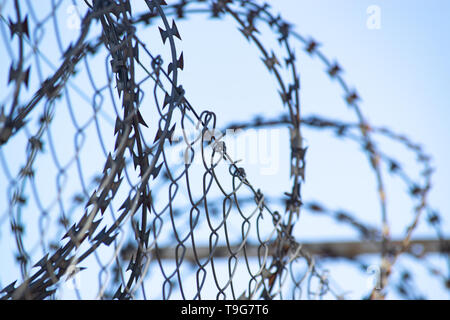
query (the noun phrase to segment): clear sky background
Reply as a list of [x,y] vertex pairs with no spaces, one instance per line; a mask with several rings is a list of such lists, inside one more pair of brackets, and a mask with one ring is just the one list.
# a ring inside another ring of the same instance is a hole
[[[450,92],[449,71],[450,39],[445,35],[450,28],[450,3],[443,1],[332,1],[300,1],[278,0],[270,2],[273,11],[294,25],[296,31],[306,38],[311,37],[321,44],[321,50],[327,57],[338,62],[344,70],[343,76],[349,85],[355,87],[362,99],[360,105],[369,123],[375,126],[385,126],[405,135],[424,146],[425,151],[432,155],[435,172],[429,201],[441,212],[446,233],[450,232],[448,194],[450,189],[449,148]],[[222,123],[249,119],[257,113],[266,116],[278,114],[281,107],[273,81],[254,56],[259,54],[255,48],[247,50],[246,39],[227,25],[212,20],[205,29],[202,18],[195,17],[187,24],[178,24],[183,36],[183,48],[186,62],[183,76],[187,78],[186,86],[199,106],[210,106]],[[365,221],[380,224],[375,182],[364,155],[350,142],[343,143],[321,132],[303,129],[308,148],[306,182],[302,190],[305,200],[315,199],[322,201],[330,208],[348,208]],[[317,59],[301,53],[301,49],[296,47],[301,83],[301,102],[303,115],[315,114],[352,121],[355,117],[342,100],[343,92],[325,74],[324,66]],[[402,235],[412,216],[411,205],[404,196],[406,188],[387,177],[389,218],[394,238]],[[347,239],[351,233],[348,229],[325,220],[305,215],[298,225],[298,238],[306,240]],[[338,263],[330,269],[345,274],[341,287],[364,291],[363,277],[355,279],[353,270],[345,263]],[[288,176],[288,168],[282,164],[279,175],[256,180],[263,190],[282,190]],[[380,144],[381,149],[403,159],[403,164],[412,175],[418,169],[412,165],[413,158],[396,145]],[[426,280],[425,271],[421,270],[421,283],[426,285],[424,292],[434,298],[449,298],[439,283]],[[380,8],[380,29],[367,29],[368,7],[374,5]],[[430,236],[434,232],[422,221],[415,235]]]
[[[337,61],[344,71],[343,76],[349,85],[355,88],[362,99],[360,105],[369,123],[375,126],[385,126],[405,135],[424,146],[425,151],[433,157],[433,164],[436,169],[429,201],[441,214],[446,235],[450,234],[450,205],[448,198],[450,187],[450,132],[448,125],[450,118],[450,60],[450,39],[447,34],[450,29],[450,2],[445,0],[415,1],[316,0],[312,1],[277,0],[270,2],[273,14],[280,13],[283,18],[292,24],[297,32],[320,43],[322,52],[332,60]],[[265,70],[258,51],[238,32],[236,24],[230,19],[211,20],[201,13],[176,22],[182,38],[176,45],[183,51],[185,63],[180,79],[190,101],[198,111],[206,109],[216,112],[219,128],[231,122],[249,121],[258,115],[270,118],[287,111],[282,107],[273,77]],[[331,134],[303,128],[305,143],[308,147],[306,181],[302,190],[303,200],[318,200],[331,209],[343,208],[355,213],[363,221],[379,226],[381,219],[377,200],[376,183],[365,156],[354,142],[337,140]],[[301,43],[294,44],[301,81],[301,99],[302,115],[315,115],[355,122],[355,116],[343,100],[343,92],[326,74],[323,64],[303,53]],[[273,159],[277,171],[267,176],[258,164],[247,163],[245,167],[249,179],[270,197],[289,190],[289,151],[287,130],[277,130],[280,143],[273,146]],[[299,241],[356,240],[354,231],[327,218],[305,214],[297,221],[296,234]],[[393,238],[400,237],[411,222],[413,211],[404,185],[386,175],[388,195],[388,206]],[[368,275],[345,262],[337,261],[326,265],[337,286],[349,292],[348,297],[359,298],[367,292]],[[420,289],[430,298],[449,299],[443,286],[409,258],[400,260],[401,267],[413,269]],[[380,140],[380,148],[387,153],[396,155],[413,176],[417,169],[412,163],[415,159],[397,145]],[[71,40],[76,39],[79,31],[68,27],[67,22],[71,13],[62,4],[59,18],[65,49]],[[13,271],[12,256],[0,263],[0,285],[6,285],[18,276],[17,270]],[[373,5],[380,7],[380,29],[369,29],[367,8]],[[1,223],[0,250],[4,253],[14,246],[9,238],[8,223]],[[153,29],[142,34],[141,39],[145,39],[163,52],[157,28],[153,25]],[[16,143],[5,153],[9,163],[20,162],[21,156]],[[432,229],[422,219],[415,236],[434,237]],[[60,55],[54,38],[49,36],[46,40],[55,53],[51,58],[57,66]],[[55,145],[61,138],[59,154],[64,154],[64,146],[73,152],[73,141],[64,142],[64,136],[57,135]],[[100,78],[104,76],[104,58],[95,64],[93,72]],[[1,86],[5,86],[9,65],[0,64]],[[261,37],[276,48],[277,43],[263,27]],[[69,118],[66,110],[55,129],[64,127]],[[437,256],[429,260],[445,270],[445,261]],[[79,97],[72,97],[78,109],[89,105]],[[0,188],[3,193],[7,188],[5,176],[0,176]],[[7,4],[1,15],[10,16],[11,8]],[[366,257],[368,262],[378,264],[378,257]],[[35,8],[47,13],[50,1],[44,6]],[[84,162],[94,172],[97,166]],[[80,75],[79,85],[88,80]],[[55,174],[51,167],[42,172]],[[6,206],[0,204],[3,218]],[[1,56],[7,56],[5,49],[0,49]],[[103,157],[99,156],[98,164],[103,163]],[[78,7],[84,11],[83,1]],[[70,184],[69,189],[78,187]]]

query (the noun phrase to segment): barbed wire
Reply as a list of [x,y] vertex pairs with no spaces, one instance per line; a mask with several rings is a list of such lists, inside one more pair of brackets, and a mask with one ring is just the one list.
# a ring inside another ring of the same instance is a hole
[[[15,243],[21,278],[3,287],[3,299],[41,299],[58,296],[64,282],[92,269],[98,278],[98,298],[134,299],[138,298],[227,299],[270,299],[301,298],[306,290],[308,298],[332,297],[345,298],[333,285],[334,281],[311,253],[297,240],[293,230],[303,208],[353,226],[366,241],[379,244],[382,259],[380,285],[372,290],[371,298],[384,298],[389,277],[400,255],[410,251],[413,233],[424,211],[436,232],[442,255],[448,257],[448,244],[442,231],[440,215],[428,203],[432,172],[431,159],[418,144],[388,129],[372,127],[366,121],[358,104],[359,97],[342,78],[340,66],[325,57],[316,41],[306,39],[294,31],[289,23],[270,13],[268,4],[260,5],[252,1],[182,1],[169,5],[162,0],[145,0],[146,9],[137,14],[129,0],[105,0],[85,1],[85,14],[80,16],[79,35],[67,45],[58,20],[63,4],[70,3],[77,9],[75,1],[51,1],[50,11],[41,18],[30,0],[24,5],[15,0],[9,13],[2,4],[0,30],[9,57],[8,92],[3,98],[0,120],[0,161],[7,186],[2,189],[7,199],[0,225],[8,224]],[[234,19],[244,37],[259,50],[265,67],[275,77],[282,104],[288,110],[277,119],[256,119],[250,123],[231,124],[221,132],[216,126],[218,116],[210,111],[201,111],[189,102],[189,95],[179,82],[179,73],[184,67],[184,56],[176,47],[182,37],[172,16],[179,19],[205,12],[215,19],[227,15]],[[333,129],[339,138],[350,138],[361,145],[375,175],[381,211],[381,228],[369,226],[344,210],[334,211],[317,202],[304,203],[301,197],[301,185],[304,178],[306,150],[300,128],[305,125],[318,129]],[[247,177],[245,170],[229,153],[224,138],[228,129],[260,128],[280,125],[289,129],[291,185],[279,199],[271,199]],[[299,45],[308,54],[323,61],[330,78],[336,80],[344,92],[345,101],[357,117],[357,123],[345,123],[337,120],[301,116],[300,85],[294,50]],[[382,167],[382,162],[405,183],[416,202],[414,218],[401,242],[391,240]],[[421,183],[411,178],[397,160],[381,151],[371,137],[380,134],[407,147],[423,167]],[[142,29],[148,29],[153,20],[158,20],[158,31],[164,47],[169,49],[168,60],[139,35]],[[284,65],[274,49],[269,50],[258,30],[259,23],[267,25],[284,49]],[[46,43],[51,24],[60,60],[52,61],[53,53]],[[409,274],[397,287],[409,297],[415,296]],[[70,156],[61,150],[72,133],[74,152]],[[171,159],[172,149],[183,146],[182,159]],[[37,234],[25,236],[25,228],[32,229],[36,220]],[[54,173],[56,190],[50,190],[48,179]],[[80,299],[84,294],[75,282],[75,292]],[[449,285],[448,276],[434,271]],[[182,131],[182,139],[176,139],[175,130]],[[99,73],[103,57],[105,76]],[[285,214],[281,214],[278,203],[284,204]],[[33,245],[26,247],[32,238],[37,238]],[[420,264],[424,257],[416,255]],[[30,120],[37,117],[37,126]],[[18,48],[12,48],[13,38]],[[66,116],[61,109],[66,104]]]

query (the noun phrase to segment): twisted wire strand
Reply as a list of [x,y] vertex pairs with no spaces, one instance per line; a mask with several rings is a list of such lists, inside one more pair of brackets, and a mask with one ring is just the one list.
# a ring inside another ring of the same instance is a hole
[[[2,108],[0,122],[0,161],[7,180],[8,213],[0,222],[8,220],[15,239],[22,280],[16,287],[16,280],[2,289],[3,299],[15,298],[42,299],[56,295],[63,279],[70,279],[83,269],[82,264],[94,256],[98,266],[99,298],[127,299],[156,297],[194,299],[208,298],[212,287],[217,299],[248,299],[301,298],[306,284],[307,298],[319,298],[329,294],[337,298],[345,297],[334,288],[327,272],[318,265],[316,260],[295,238],[292,232],[302,208],[329,216],[354,227],[369,241],[381,240],[381,288],[372,289],[371,298],[384,297],[390,274],[399,256],[409,250],[413,233],[423,212],[427,210],[429,223],[435,228],[444,255],[448,253],[438,213],[428,204],[427,196],[431,187],[431,159],[420,146],[386,128],[374,128],[367,123],[357,102],[359,98],[340,75],[341,68],[325,57],[314,40],[307,40],[292,29],[289,23],[271,14],[267,4],[260,5],[250,1],[182,1],[169,5],[160,0],[145,1],[148,11],[136,16],[132,12],[132,2],[125,0],[85,1],[87,12],[81,19],[79,36],[65,50],[57,16],[62,7],[61,1],[51,1],[51,12],[39,20],[31,1],[27,1],[27,11],[35,26],[30,36],[28,25],[28,15],[24,16],[18,1],[14,2],[15,23],[2,14],[1,32],[11,63],[9,82],[14,82],[12,93],[5,99],[10,103],[9,112]],[[228,125],[229,129],[287,125],[290,133],[292,188],[280,200],[269,200],[260,189],[249,181],[244,169],[228,153],[221,132],[216,129],[216,114],[210,111],[199,112],[188,100],[188,94],[178,82],[178,73],[184,66],[183,54],[177,51],[177,41],[182,39],[175,22],[168,19],[171,14],[183,19],[186,15],[206,12],[217,18],[227,14],[237,22],[240,31],[260,52],[265,66],[276,79],[282,103],[288,108],[288,114],[274,120],[259,119],[250,123]],[[382,226],[379,230],[365,224],[346,212],[329,210],[317,203],[303,203],[300,190],[305,168],[305,150],[300,125],[335,129],[338,136],[353,139],[362,145],[377,179]],[[292,42],[299,41],[305,52],[320,59],[325,64],[328,74],[342,87],[346,101],[358,117],[355,124],[314,117],[305,118],[300,116],[299,79]],[[417,198],[414,218],[398,250],[392,251],[381,162],[383,162],[410,187],[412,197]],[[424,185],[414,182],[395,159],[379,150],[372,138],[372,134],[381,134],[404,145],[416,154],[423,167]],[[27,201],[27,181],[38,210],[39,240],[43,256],[33,267],[39,269],[30,275],[30,261],[36,250],[31,253],[25,247],[23,210]],[[36,160],[44,151],[45,133],[53,163],[56,169],[56,196],[48,207],[43,204],[35,178]],[[70,120],[75,129],[73,156],[63,165],[52,130],[59,113],[61,96],[65,98]],[[104,161],[102,172],[87,184],[85,163],[81,159],[90,141],[89,134],[97,135]],[[139,25],[148,26],[151,20],[158,20],[162,43],[169,46],[169,64],[139,37]],[[274,31],[285,50],[285,67],[290,77],[281,74],[283,68],[274,52],[266,48],[257,30],[257,22],[266,24]],[[25,165],[15,174],[5,153],[12,140],[22,139],[22,132],[27,142]],[[57,47],[64,61],[57,68],[43,49],[43,40],[50,23],[54,29]],[[29,63],[37,68],[38,88],[23,107],[19,98],[24,87],[29,85],[30,70]],[[73,165],[83,190],[74,195],[70,207],[64,194]],[[61,241],[53,241],[48,245],[46,239],[54,210],[59,210],[58,224],[64,229]],[[105,52],[106,85],[97,85],[97,76],[91,66],[98,53]],[[83,124],[73,102],[74,93],[92,107],[92,115]],[[170,149],[185,144],[184,161],[181,165],[169,161]],[[148,98],[152,100],[159,119],[151,122],[145,117]],[[90,89],[74,83],[78,68],[85,72]],[[35,114],[43,101],[44,107],[37,128],[30,125],[30,115]],[[197,174],[194,161],[199,158],[202,169],[200,195],[194,179]],[[99,21],[102,34],[91,39],[92,21]],[[9,43],[5,25],[18,42],[17,54]],[[273,208],[277,201],[286,203],[286,214],[281,214]],[[104,120],[116,137],[112,141],[102,129]],[[241,284],[242,265],[247,274],[248,286],[243,290]],[[175,255],[169,264],[164,256],[169,245]],[[174,130],[181,127],[184,138],[174,141]],[[198,130],[193,138],[185,134],[189,128]],[[179,201],[182,194],[187,195],[188,207]],[[45,81],[44,71],[48,66],[52,71]],[[205,8],[188,9],[194,3]],[[256,257],[249,253],[256,244]],[[83,296],[80,288],[76,287],[77,297]],[[110,252],[106,263],[102,252]],[[147,138],[152,129],[155,140]],[[190,286],[189,278],[194,278],[195,286]],[[133,234],[133,240],[126,239],[126,234]],[[179,216],[181,211],[186,212],[185,219]],[[240,218],[240,228],[233,229]],[[24,53],[27,45],[31,50],[29,54]],[[168,199],[159,195],[165,190]],[[151,81],[150,90],[143,89]]]

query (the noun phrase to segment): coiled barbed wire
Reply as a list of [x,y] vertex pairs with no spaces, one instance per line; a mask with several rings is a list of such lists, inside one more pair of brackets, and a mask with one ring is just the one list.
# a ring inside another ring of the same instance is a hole
[[[271,14],[267,4],[260,5],[251,1],[183,1],[170,5],[160,0],[146,0],[147,11],[139,15],[132,14],[132,2],[125,0],[84,1],[89,10],[81,19],[79,35],[67,48],[63,46],[56,16],[64,1],[52,1],[52,10],[45,18],[39,19],[31,2],[27,2],[27,11],[35,26],[30,36],[27,16],[17,0],[14,4],[15,21],[2,15],[2,36],[11,61],[8,80],[13,88],[11,95],[6,97],[0,120],[0,158],[7,181],[8,207],[3,221],[8,219],[16,243],[22,280],[3,287],[3,298],[43,299],[56,294],[62,280],[83,270],[82,264],[94,254],[100,267],[98,297],[125,299],[147,297],[198,299],[210,296],[225,299],[249,299],[300,298],[306,282],[308,297],[320,297],[329,293],[338,298],[344,297],[331,286],[329,277],[318,265],[315,258],[294,238],[293,229],[302,208],[318,213],[327,213],[336,220],[346,222],[356,228],[366,240],[381,243],[380,252],[382,258],[380,287],[372,289],[371,298],[383,298],[392,268],[401,254],[409,251],[414,230],[423,213],[427,212],[429,222],[436,230],[441,252],[448,255],[448,246],[441,229],[439,214],[427,202],[432,170],[429,156],[416,144],[386,128],[374,128],[367,123],[358,104],[359,97],[341,77],[341,67],[325,57],[314,40],[308,40],[296,33],[288,22]],[[270,126],[285,126],[289,128],[292,187],[278,201],[285,204],[285,215],[272,208],[277,200],[269,200],[259,188],[251,183],[243,168],[227,152],[223,133],[216,128],[216,114],[210,111],[199,112],[189,101],[189,95],[179,83],[178,71],[184,69],[184,59],[176,44],[181,38],[175,20],[169,21],[171,15],[181,18],[203,11],[216,18],[229,14],[239,26],[239,30],[259,51],[265,66],[276,79],[281,100],[289,112],[276,120],[259,119],[245,124],[230,124],[229,129]],[[302,203],[301,184],[304,175],[306,150],[300,128],[304,125],[334,129],[339,137],[348,137],[361,144],[376,177],[381,211],[381,229],[368,226],[344,212],[327,211],[320,203]],[[358,122],[353,124],[315,117],[303,118],[300,113],[299,79],[292,42],[301,44],[304,51],[325,63],[328,74],[343,88],[347,105],[355,112]],[[391,240],[381,162],[387,162],[391,171],[405,182],[417,204],[414,217],[403,239],[395,247]],[[65,166],[61,164],[50,133],[59,102],[64,96],[75,131],[75,153]],[[44,150],[44,133],[57,171],[56,177],[57,193],[52,206],[46,208],[41,203],[35,176],[35,160]],[[371,136],[380,133],[416,152],[418,162],[423,165],[422,184],[410,178],[398,161],[380,151]],[[95,126],[105,160],[101,174],[88,186],[84,177],[81,155],[90,126]],[[34,198],[38,212],[40,246],[44,256],[30,268],[31,255],[25,247],[23,213],[28,193]],[[146,26],[158,19],[162,43],[169,48],[169,63],[148,44],[139,37],[138,25]],[[13,174],[5,150],[21,134],[25,134],[27,148],[25,165]],[[63,62],[54,67],[43,51],[42,42],[46,25],[53,22],[56,40]],[[267,24],[285,50],[284,67],[275,52],[267,49],[258,33],[257,23]],[[82,192],[75,195],[70,210],[66,210],[65,179],[74,164],[80,179]],[[88,59],[100,53],[106,53],[107,85],[98,87]],[[92,117],[80,125],[70,97],[73,91],[83,97],[93,110]],[[65,230],[61,240],[48,246],[45,235],[56,205],[60,213],[57,223]],[[107,103],[111,104],[115,119],[113,129],[114,141],[106,141],[99,119],[108,108]],[[83,62],[93,93],[89,94],[72,81]],[[170,148],[180,144],[185,147],[182,165],[172,163],[168,157]],[[145,119],[146,99],[151,99],[159,119]],[[36,91],[23,105],[20,96],[24,85]],[[29,82],[33,58],[39,85],[36,89]],[[30,114],[42,112],[37,129],[29,124]],[[18,43],[17,55],[9,44],[5,28]],[[100,21],[101,33],[90,39],[94,21]],[[44,81],[42,62],[54,70]],[[201,192],[191,181],[196,174],[201,177]],[[184,138],[174,142],[174,131],[181,127]],[[112,257],[104,264],[99,257],[102,249]],[[246,272],[247,286],[243,289],[239,275]],[[183,204],[176,196],[183,192],[189,201]],[[193,165],[197,158],[202,165],[200,174]],[[126,244],[126,234],[131,231],[134,239]],[[226,256],[226,268],[216,261]],[[189,274],[194,274],[193,285],[188,284]],[[185,133],[193,129],[198,131],[193,137]],[[24,51],[25,45],[32,49],[27,57]],[[204,7],[188,10],[193,3]],[[158,193],[165,189],[167,200]],[[231,225],[238,225],[239,232],[232,230]],[[314,279],[318,281],[317,288],[313,288]],[[153,139],[146,139],[151,131]],[[161,279],[151,278],[157,273]],[[448,284],[447,276],[440,274]],[[168,255],[172,263],[165,262]]]

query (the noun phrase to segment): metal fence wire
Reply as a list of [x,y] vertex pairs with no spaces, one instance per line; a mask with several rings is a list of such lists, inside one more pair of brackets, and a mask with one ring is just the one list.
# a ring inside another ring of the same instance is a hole
[[[425,253],[429,251],[439,252],[448,259],[448,245],[442,232],[440,215],[428,202],[432,174],[431,159],[419,145],[387,128],[373,127],[367,122],[359,105],[359,95],[343,80],[341,67],[327,58],[316,41],[303,37],[286,21],[272,13],[269,5],[246,0],[184,0],[166,4],[165,0],[146,0],[139,3],[127,0],[57,1],[2,1],[0,28],[3,44],[0,74],[2,79],[0,126],[0,215],[2,275],[0,285],[2,299],[28,299],[63,298],[68,283],[77,298],[124,299],[263,299],[346,298],[344,289],[336,287],[321,262],[338,256],[364,269],[364,263],[357,257],[362,253],[377,253],[381,257],[379,282],[369,293],[368,298],[383,298],[393,286],[405,297],[416,298],[421,286],[413,283],[411,271],[404,270],[401,278],[392,280],[391,275],[400,255],[409,254],[449,287],[448,276],[429,262]],[[193,105],[180,80],[184,64],[183,54],[179,48],[183,36],[177,27],[177,19],[189,19],[195,14],[237,24],[240,32],[258,51],[262,64],[274,78],[280,97],[280,117],[265,117],[232,123],[223,128],[215,127],[220,111],[212,112]],[[356,141],[362,148],[376,177],[381,219],[378,227],[366,224],[357,214],[331,209],[321,203],[301,198],[301,188],[304,178],[306,149],[301,130],[302,126],[334,133],[338,139]],[[247,177],[245,168],[228,153],[225,136],[234,130],[252,128],[257,129],[283,127],[289,132],[290,154],[283,155],[291,173],[290,182],[278,197],[269,197]],[[301,114],[300,85],[295,50],[304,52],[323,63],[327,74],[342,90],[346,104],[359,120],[354,123]],[[294,226],[300,223],[302,211],[323,215],[355,229],[361,237],[354,243],[304,244],[298,241]],[[406,185],[414,208],[414,215],[403,238],[395,241],[390,237],[383,170],[396,176]],[[403,145],[415,156],[420,169],[420,179],[414,179],[404,169],[400,161],[379,149],[373,138],[376,134]],[[412,237],[419,220],[425,220],[437,231],[434,241],[420,243],[423,251],[410,250],[414,242]],[[71,40],[62,30],[61,23],[72,24],[77,31]],[[158,45],[141,35],[149,29],[160,36]],[[283,49],[281,53],[265,42],[269,36],[274,36]],[[81,273],[90,283],[76,281]]]

